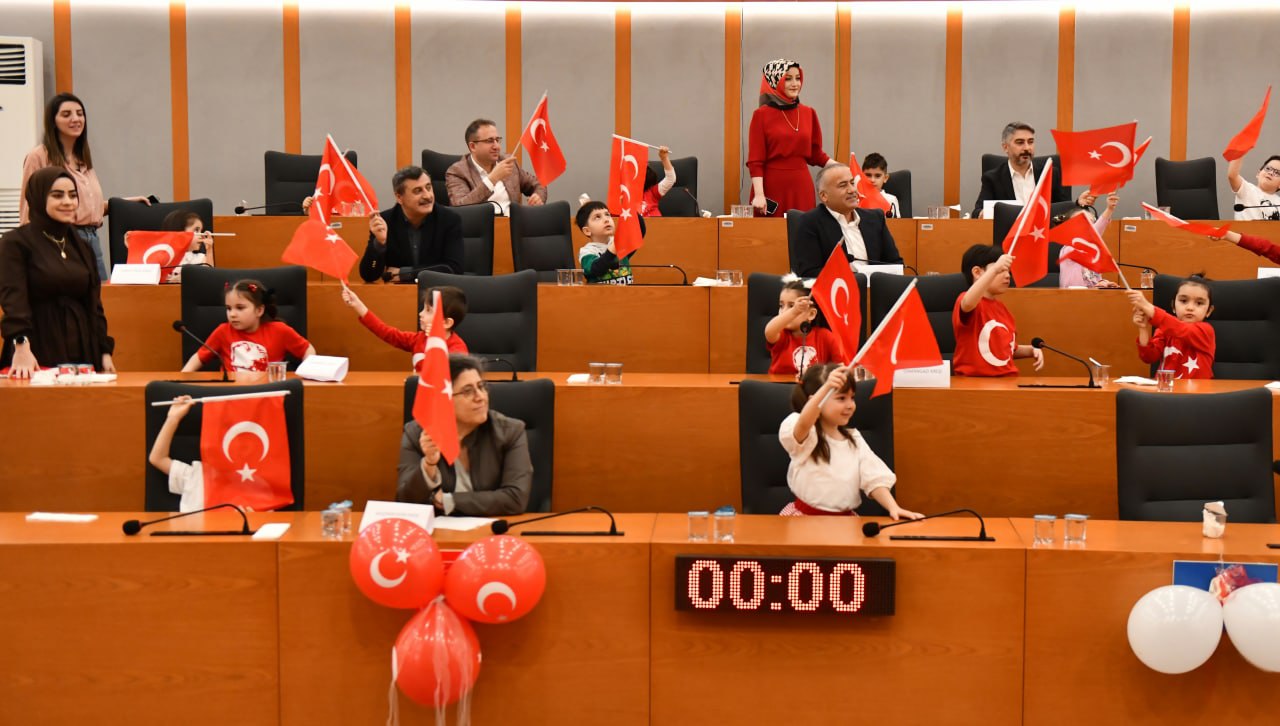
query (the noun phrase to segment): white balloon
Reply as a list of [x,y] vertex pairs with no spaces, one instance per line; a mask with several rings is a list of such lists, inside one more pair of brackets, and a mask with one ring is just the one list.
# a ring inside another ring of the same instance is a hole
[[1236,590],[1229,595],[1223,606],[1224,621],[1228,635],[1242,656],[1250,663],[1263,671],[1280,672],[1280,583],[1254,583]]
[[1179,674],[1191,671],[1203,664],[1212,656],[1222,636],[1223,610],[1216,598],[1206,591],[1182,585],[1170,585],[1154,589],[1139,599],[1130,612],[1127,628],[1129,645],[1138,659],[1153,670],[1168,674]]

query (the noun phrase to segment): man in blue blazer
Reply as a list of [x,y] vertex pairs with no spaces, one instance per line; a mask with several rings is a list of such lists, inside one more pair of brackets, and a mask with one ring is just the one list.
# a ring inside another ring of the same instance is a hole
[[801,215],[788,239],[790,258],[794,272],[802,278],[812,278],[818,275],[837,245],[843,245],[846,259],[852,264],[902,264],[903,260],[887,227],[884,214],[881,210],[856,208],[860,198],[850,168],[843,164],[835,164],[822,168],[817,179],[819,206]]

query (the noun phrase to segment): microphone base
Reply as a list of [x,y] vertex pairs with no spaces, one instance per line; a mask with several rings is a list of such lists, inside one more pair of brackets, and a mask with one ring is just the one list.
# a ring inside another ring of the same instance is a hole
[[930,535],[894,535],[889,537],[890,540],[921,541],[953,541],[996,542],[995,538],[988,536],[952,536]]
[[546,530],[544,531],[522,531],[521,536],[623,536],[626,532],[618,531],[556,531]]
[[149,534],[154,537],[161,536],[249,536],[255,533],[255,531],[246,532],[242,530],[228,531],[154,531]]
[[1020,388],[1043,388],[1066,389],[1074,389],[1078,388],[1089,389],[1100,389],[1103,387],[1095,383],[1096,384],[1050,384],[1029,383],[1025,384],[1016,384]]

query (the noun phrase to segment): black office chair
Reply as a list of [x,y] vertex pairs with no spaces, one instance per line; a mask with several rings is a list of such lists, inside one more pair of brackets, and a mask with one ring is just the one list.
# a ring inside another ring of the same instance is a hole
[[[664,217],[694,217],[699,216],[697,197],[698,191],[697,177],[698,173],[698,161],[696,155],[671,160],[677,179],[675,185],[659,202],[659,209]],[[660,182],[666,174],[660,160],[650,160],[648,166]]]
[[1116,396],[1116,444],[1119,517],[1123,520],[1199,522],[1204,502],[1223,500],[1231,522],[1275,523],[1272,432],[1272,393],[1263,387],[1246,390],[1219,394],[1173,394],[1120,390]]
[[[550,512],[553,488],[554,453],[555,385],[549,378],[520,381],[487,381],[491,409],[525,423],[533,474],[530,497],[526,507],[527,512]],[[404,395],[404,420],[406,424],[412,417],[412,408],[418,385],[418,375],[411,375],[405,380]],[[504,368],[498,367],[500,373]]]
[[[182,210],[190,211],[199,215],[206,231],[213,231],[213,205],[211,200],[207,198],[148,205],[115,197],[108,199],[109,243],[109,250],[111,266],[125,263],[129,257],[125,240],[126,233],[132,231],[159,231],[164,218],[173,211]],[[175,264],[180,260],[173,260]]]
[[494,227],[495,207],[491,204],[482,204],[451,207],[461,217],[464,248],[464,274],[471,275],[491,276],[493,272],[494,240]]
[[[270,268],[238,269],[191,266],[184,269],[180,293],[182,320],[191,332],[203,341],[220,325],[226,322],[225,298],[227,287],[242,279],[256,279],[273,292],[278,309],[277,320],[286,323],[305,338],[307,334],[307,291],[306,268],[299,266],[285,266]],[[200,346],[188,336],[175,334],[181,340],[182,366]],[[289,370],[295,369],[300,361],[288,356]],[[204,367],[208,370],[218,370],[218,361],[212,361]]]
[[[746,352],[746,372],[753,374],[767,374],[772,361],[764,335],[764,330],[769,321],[778,314],[778,303],[783,284],[781,276],[755,272],[750,274],[747,281]],[[867,280],[865,275],[859,273],[854,276],[857,281],[860,311],[865,321],[866,316]],[[866,330],[865,325],[860,328],[859,344],[866,339]],[[823,324],[821,310],[814,323]]]
[[572,221],[567,200],[538,206],[512,205],[510,212],[510,230],[513,262],[515,271],[530,270],[535,272],[539,282],[553,282],[557,280],[556,270],[575,268],[571,233]]
[[[265,184],[264,203],[268,207],[263,211],[268,215],[303,215],[302,201],[314,193],[323,155],[292,154],[268,150],[264,155]],[[348,150],[343,155],[353,167],[357,166],[358,155],[355,150]]]
[[[1001,245],[1005,237],[1015,224],[1018,216],[1023,211],[1023,205],[1001,203],[994,205],[992,243],[997,246]],[[1059,286],[1061,244],[1051,241],[1048,246],[1048,272],[1046,276],[1026,287],[1044,287],[1055,288]],[[1051,219],[1065,213],[1076,206],[1074,201],[1053,203],[1050,208]]]
[[[144,394],[145,408],[145,448],[142,454],[145,462],[169,411],[168,407],[153,407],[151,402],[168,401],[183,394],[195,397],[281,390],[289,391],[284,400],[291,474],[291,486],[294,502],[281,511],[301,511],[305,504],[305,464],[304,387],[301,380],[295,379],[283,382],[238,386],[215,385],[169,381],[154,381],[147,384]],[[189,463],[202,458],[200,445],[203,405],[195,405],[181,421],[170,446],[170,458]],[[181,496],[169,493],[167,476],[148,463],[145,467],[145,511],[178,511]]]
[[984,153],[981,157],[981,173],[985,175],[990,170],[997,167],[1003,163],[1007,163],[1008,159],[1007,155],[1003,154],[996,154]]
[[912,218],[912,177],[910,169],[893,170],[884,184],[883,191],[894,195],[898,201],[898,209],[901,218]]
[[[744,514],[778,514],[794,497],[787,484],[786,475],[791,460],[779,441],[779,425],[792,411],[790,400],[795,384],[763,381],[743,380],[739,387],[739,435],[741,490]],[[894,466],[892,394],[871,399],[875,384],[873,380],[856,383],[855,391],[856,411],[849,424],[858,430],[871,448],[891,470]],[[865,516],[884,516],[888,513],[874,500],[863,495],[863,501],[857,512]]]
[[452,207],[447,190],[446,174],[449,167],[464,157],[458,154],[447,154],[424,148],[421,153],[422,167],[427,173],[431,180],[435,195],[436,203]]
[[801,224],[802,213],[786,214],[785,219],[787,231],[788,269],[793,273],[798,274],[797,268],[796,249],[795,241],[798,237]]
[[473,355],[486,360],[496,358],[505,360],[518,371],[536,371],[538,322],[537,307],[537,275],[531,269],[512,274],[493,276],[456,275],[430,271],[421,272],[418,277],[419,299],[430,286],[451,285],[462,289],[467,297],[468,309],[466,317],[456,329]]
[[[1210,281],[1214,309],[1207,320],[1215,330],[1216,348],[1213,370],[1214,378],[1256,380],[1280,379],[1280,279],[1267,278],[1256,280],[1238,280]],[[1153,293],[1153,304],[1169,313],[1177,291],[1184,278],[1163,274],[1156,277]]]
[[944,360],[951,360],[955,349],[955,339],[952,324],[952,313],[957,299],[969,286],[961,273],[912,277],[881,273],[874,273],[870,282],[870,329],[875,330],[913,279],[917,282],[916,286]]
[[1155,171],[1157,206],[1169,206],[1172,214],[1183,219],[1198,220],[1219,220],[1217,186],[1216,161],[1212,156],[1184,161],[1172,161],[1161,157],[1155,160]]

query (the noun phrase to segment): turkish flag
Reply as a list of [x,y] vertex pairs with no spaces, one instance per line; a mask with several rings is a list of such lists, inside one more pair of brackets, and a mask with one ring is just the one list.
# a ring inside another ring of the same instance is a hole
[[346,282],[351,268],[358,258],[353,249],[332,229],[325,223],[309,218],[297,228],[290,243],[282,255],[282,261],[306,266]]
[[943,359],[927,314],[913,280],[870,338],[856,363],[868,369],[875,377],[877,381],[872,398],[892,391],[894,372],[899,369],[940,365]]
[[1084,213],[1076,215],[1048,231],[1048,240],[1062,244],[1064,249],[1060,259],[1074,261],[1089,269],[1099,273],[1110,272],[1118,272],[1118,268],[1106,244]]
[[860,196],[858,207],[879,209],[887,213],[891,210],[891,205],[888,201],[872,182],[867,179],[856,159],[856,154],[851,153],[849,165],[854,176],[856,188]]
[[520,145],[528,152],[530,163],[540,183],[546,187],[566,170],[566,161],[549,123],[547,95],[545,93],[534,111],[529,122],[519,140]]
[[1048,271],[1048,241],[1047,234],[1050,224],[1050,197],[1053,159],[1048,159],[1029,203],[1023,209],[1003,241],[1002,250],[1016,256],[1010,271],[1018,287],[1025,287],[1044,277]]
[[1224,159],[1231,161],[1241,158],[1255,147],[1259,137],[1261,129],[1268,108],[1271,89],[1269,85],[1260,109],[1245,127],[1235,136],[1231,140],[1223,153]]
[[648,146],[613,134],[608,200],[607,204],[615,220],[615,235],[614,239],[615,253],[619,258],[623,258],[642,247],[643,239],[639,223],[639,210],[642,202],[644,181],[648,160]]
[[125,240],[128,251],[127,264],[159,264],[163,270],[170,270],[178,266],[194,240],[194,232],[131,231],[126,233]]
[[1134,168],[1136,121],[1116,126],[1076,132],[1052,130],[1061,162],[1062,185],[1097,185],[1115,183],[1119,185],[1132,179]]
[[860,296],[855,275],[845,256],[843,245],[837,244],[813,285],[810,296],[818,305],[843,348],[842,361],[849,361],[857,352],[862,322]]
[[440,292],[434,291],[432,301],[434,313],[431,331],[426,337],[420,360],[415,354],[415,365],[419,378],[412,411],[413,418],[434,441],[446,462],[451,463],[457,458],[460,448],[454,405],[447,343],[444,337],[445,330],[443,309],[440,303]]
[[327,136],[312,202],[308,215],[314,220],[327,224],[332,215],[343,213],[343,204],[360,203],[364,207],[363,216],[367,216],[378,209],[377,198],[372,186],[343,156],[331,136]]
[[1188,222],[1176,217],[1146,203],[1142,203],[1142,207],[1153,219],[1160,220],[1173,227],[1185,230],[1195,234],[1221,238],[1230,228],[1230,223],[1217,228],[1198,222]]
[[[1099,184],[1090,184],[1090,193],[1096,196],[1108,195],[1117,192],[1125,183],[1113,181]],[[1133,155],[1132,170],[1136,172],[1136,167],[1150,144],[1153,137],[1149,136],[1140,144],[1134,148]]]
[[229,503],[259,511],[276,509],[293,503],[289,446],[283,398],[281,394],[231,400],[208,400],[204,402],[201,436],[201,459],[203,471],[205,507]]

